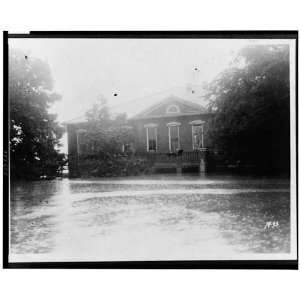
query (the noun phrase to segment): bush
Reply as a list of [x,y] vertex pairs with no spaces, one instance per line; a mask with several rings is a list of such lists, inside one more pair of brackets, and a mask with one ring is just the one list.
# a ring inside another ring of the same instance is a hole
[[151,169],[151,164],[148,160],[143,158],[135,157],[123,156],[119,155],[107,160],[100,159],[96,156],[81,157],[78,164],[80,172],[80,177],[103,177],[126,176],[149,174]]

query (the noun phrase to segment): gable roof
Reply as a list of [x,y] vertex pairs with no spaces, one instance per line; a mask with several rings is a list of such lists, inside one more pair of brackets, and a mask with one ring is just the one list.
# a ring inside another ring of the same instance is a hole
[[[167,97],[153,105],[143,111],[132,117],[130,118],[133,119],[142,119],[155,117],[172,116],[186,115],[197,114],[203,114],[207,112],[205,108],[202,106],[196,103],[181,98],[173,95]],[[173,105],[179,106],[180,110],[179,112],[171,113],[167,113],[167,107]]]
[[[185,100],[186,96],[187,95],[183,95],[184,98],[172,95],[170,95],[164,98],[155,98],[160,100],[155,102],[156,103],[143,110],[137,114],[129,117],[129,120],[141,119],[169,116],[193,115],[198,114],[204,114],[208,112],[205,107],[201,105],[189,100]],[[73,125],[85,123],[88,121],[85,114],[62,123],[65,125]],[[167,113],[167,107],[173,105],[179,106],[181,112],[177,113]],[[136,109],[141,106],[134,102]],[[150,99],[152,104],[154,99]],[[178,94],[178,91],[175,92]],[[146,107],[146,105],[143,106]]]
[[71,125],[75,124],[86,123],[88,121],[86,116],[84,115],[81,116],[73,119],[72,119],[68,121],[63,122],[64,125]]

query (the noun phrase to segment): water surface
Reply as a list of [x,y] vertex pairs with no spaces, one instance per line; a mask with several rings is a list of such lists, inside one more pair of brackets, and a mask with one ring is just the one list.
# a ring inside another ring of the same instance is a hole
[[15,183],[11,186],[10,219],[10,261],[76,261],[80,260],[91,261],[119,260],[218,259],[237,259],[239,255],[278,253],[290,253],[290,202],[289,181],[284,179],[262,179],[242,177],[169,177],[161,177],[94,180],[61,180]]

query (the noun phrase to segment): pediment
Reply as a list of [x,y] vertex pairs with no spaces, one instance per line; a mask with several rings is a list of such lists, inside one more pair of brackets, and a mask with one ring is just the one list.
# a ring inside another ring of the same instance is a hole
[[159,117],[172,116],[176,116],[194,114],[201,114],[205,113],[205,108],[200,105],[193,102],[182,99],[175,96],[171,96],[166,98],[133,117],[132,119],[142,119]]

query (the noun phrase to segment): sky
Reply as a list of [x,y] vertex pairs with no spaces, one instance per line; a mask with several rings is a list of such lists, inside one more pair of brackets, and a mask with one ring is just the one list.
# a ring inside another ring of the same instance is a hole
[[[226,68],[241,48],[249,44],[257,42],[257,40],[237,39],[89,39],[15,39],[11,38],[8,47],[22,49],[28,57],[33,56],[41,58],[49,64],[54,82],[54,91],[62,95],[62,99],[53,105],[51,112],[56,113],[59,121],[64,122],[84,115],[87,109],[101,96],[106,98],[113,113],[126,112],[129,117],[137,113],[167,96],[174,95],[203,104],[201,85],[214,79],[220,72]],[[66,148],[64,137],[63,143]]]

